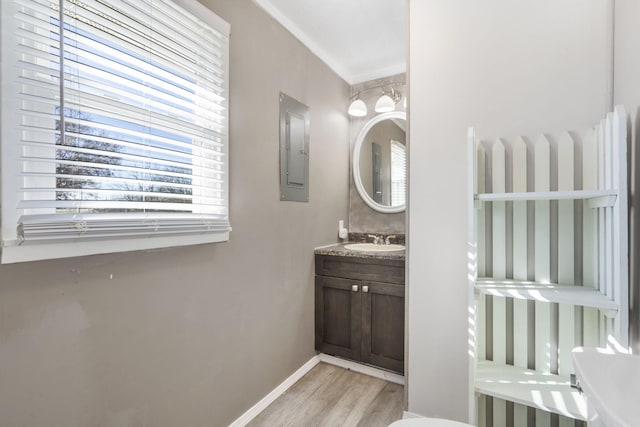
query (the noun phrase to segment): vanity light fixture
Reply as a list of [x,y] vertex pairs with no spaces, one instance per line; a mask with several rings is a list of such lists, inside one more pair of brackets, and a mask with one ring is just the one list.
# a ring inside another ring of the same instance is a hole
[[383,94],[377,101],[375,105],[375,111],[379,113],[381,113],[390,112],[395,110],[395,104],[390,96]]
[[359,117],[363,117],[367,115],[367,109],[366,105],[363,100],[359,99],[361,98],[356,98],[355,100],[351,102],[348,109],[348,113],[350,116]]
[[[402,98],[401,93],[390,86],[388,91],[385,91],[384,86],[375,86],[362,90],[367,91],[373,89],[382,88],[382,94],[376,103],[374,108],[376,113],[382,113],[395,111],[396,105]],[[368,114],[368,110],[366,104],[360,97],[361,91],[352,96],[353,101],[349,104],[348,113],[349,115],[355,117],[363,117]]]
[[396,91],[391,86],[390,90],[390,94],[386,94],[383,87],[383,93],[377,101],[375,105],[375,112],[382,113],[394,111],[396,103],[400,101],[401,97],[400,93]]

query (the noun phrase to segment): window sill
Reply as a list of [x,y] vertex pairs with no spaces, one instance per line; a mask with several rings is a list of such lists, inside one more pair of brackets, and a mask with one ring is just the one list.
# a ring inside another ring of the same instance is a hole
[[113,239],[97,239],[89,241],[71,240],[62,242],[58,241],[53,243],[34,242],[13,246],[6,246],[2,247],[1,263],[6,264],[92,255],[175,247],[229,241],[229,232],[222,232],[173,236],[161,236]]

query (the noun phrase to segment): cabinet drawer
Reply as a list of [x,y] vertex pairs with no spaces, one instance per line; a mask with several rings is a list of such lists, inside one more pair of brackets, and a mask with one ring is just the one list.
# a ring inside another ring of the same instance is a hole
[[325,255],[315,255],[315,273],[319,275],[369,281],[373,281],[404,285],[405,281],[405,261],[396,259],[373,259]]

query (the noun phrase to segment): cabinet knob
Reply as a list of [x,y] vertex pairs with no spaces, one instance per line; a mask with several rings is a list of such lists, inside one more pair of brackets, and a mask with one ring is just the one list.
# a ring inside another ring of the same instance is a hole
[[353,284],[351,289],[352,289],[353,292],[358,292],[358,286],[357,284]]
[[369,291],[369,287],[367,285],[363,285],[362,288],[362,292],[364,293],[368,293]]

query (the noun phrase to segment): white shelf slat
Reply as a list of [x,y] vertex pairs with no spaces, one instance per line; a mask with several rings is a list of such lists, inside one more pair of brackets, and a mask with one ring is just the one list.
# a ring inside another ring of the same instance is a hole
[[615,190],[574,190],[570,191],[547,191],[525,192],[495,193],[486,193],[476,194],[476,199],[480,201],[511,201],[528,200],[537,201],[564,200],[587,200],[592,201],[589,207],[597,207],[612,206],[615,202],[618,192]]
[[605,311],[605,315],[610,316],[614,316],[620,308],[617,303],[593,288],[580,286],[548,284],[527,281],[505,280],[501,280],[493,278],[478,278],[475,287],[477,292],[489,295],[547,302],[566,304],[570,304],[587,307],[596,308]]
[[[507,229],[506,216],[506,202],[494,202],[492,206],[492,276],[498,278],[506,278]],[[492,326],[493,338],[492,358],[494,362],[506,364],[507,358],[507,298],[495,297],[492,300]],[[491,151],[492,177],[492,191],[497,192],[506,192],[506,152],[505,147],[501,140],[497,139],[493,144]],[[507,426],[507,401],[500,399],[493,399],[493,426]]]
[[488,361],[478,361],[476,372],[475,390],[479,393],[510,401],[576,419],[586,421],[587,417],[587,408],[585,400],[578,391],[571,388],[569,378],[507,365],[503,365]]
[[[554,332],[557,324],[553,315],[551,303],[541,300],[535,300],[534,305],[534,366],[536,370],[546,373],[551,373],[556,360],[555,356],[557,347],[557,342],[554,336]],[[551,277],[551,211],[550,200],[539,200],[534,203],[534,215],[533,219],[534,227],[534,277],[536,282],[550,283]],[[550,143],[544,135],[540,135],[534,145],[534,191],[545,193],[551,191],[551,158]],[[550,414],[539,409],[536,412],[536,427],[550,427]]]
[[[513,264],[513,277],[517,280],[527,280],[529,268],[528,263],[528,214],[526,201],[514,201],[513,206],[512,232]],[[529,301],[514,299],[513,304],[513,364],[522,368],[527,368],[528,364],[529,330]],[[512,191],[517,192],[527,192],[527,173],[528,169],[527,156],[527,147],[525,142],[520,136],[513,145],[512,175]],[[528,422],[528,411],[526,406],[515,404],[513,408],[513,426],[526,426]]]
[[[575,283],[575,253],[576,245],[574,221],[575,221],[574,200],[560,200],[558,204],[558,283]],[[573,367],[571,351],[576,345],[576,341],[581,333],[575,318],[580,312],[578,308],[572,304],[558,304],[558,335],[557,339],[558,345],[558,375],[570,375],[573,371]],[[558,191],[572,191],[576,186],[574,173],[575,143],[569,132],[564,132],[558,143],[558,164],[563,166],[558,168]]]

